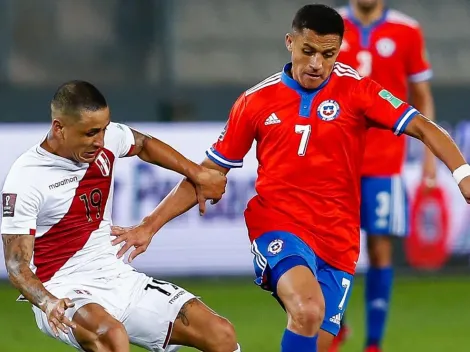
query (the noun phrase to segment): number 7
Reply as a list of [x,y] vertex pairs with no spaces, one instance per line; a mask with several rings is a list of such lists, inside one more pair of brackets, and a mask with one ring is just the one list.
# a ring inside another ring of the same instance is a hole
[[345,303],[346,298],[348,294],[348,292],[350,288],[351,281],[349,279],[343,278],[342,281],[342,287],[345,288],[345,291],[342,299],[338,307],[341,311],[342,310]]
[[295,125],[295,133],[303,135],[301,137],[301,138],[298,150],[298,155],[300,156],[304,156],[306,152],[307,146],[307,145],[311,131],[311,125]]

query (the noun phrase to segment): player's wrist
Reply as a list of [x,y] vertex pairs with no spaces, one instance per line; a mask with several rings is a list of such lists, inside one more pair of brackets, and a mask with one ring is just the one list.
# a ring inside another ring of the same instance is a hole
[[202,166],[192,162],[191,161],[186,169],[185,176],[190,180],[194,182],[197,181],[199,174],[203,171],[203,167]]
[[56,303],[54,302],[58,301],[58,298],[48,292],[46,292],[46,295],[38,302],[37,306],[44,312],[46,312],[51,303]]
[[160,220],[158,216],[154,216],[152,219],[150,216],[148,216],[144,218],[139,226],[143,229],[145,233],[146,233],[152,238],[158,231],[163,225],[162,225]]
[[465,178],[469,176],[470,176],[470,165],[468,164],[463,164],[453,171],[452,175],[457,184],[458,184]]

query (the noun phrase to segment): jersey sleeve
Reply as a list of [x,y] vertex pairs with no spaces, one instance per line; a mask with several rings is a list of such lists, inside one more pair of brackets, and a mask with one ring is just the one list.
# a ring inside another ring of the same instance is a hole
[[128,126],[124,124],[116,123],[111,122],[107,128],[105,136],[105,147],[113,152],[116,157],[124,157],[131,152],[134,146],[135,142],[134,136],[131,130]]
[[207,157],[214,162],[219,165],[226,168],[238,168],[243,166],[243,159],[250,149],[253,143],[255,136],[255,131],[252,117],[247,111],[246,100],[245,93],[236,100],[232,108],[227,122],[224,129],[215,143],[206,152]]
[[413,28],[407,41],[410,46],[409,53],[407,57],[408,60],[407,65],[407,70],[408,78],[410,82],[419,82],[426,81],[432,78],[433,72],[430,64],[428,60],[425,43],[424,37],[422,31],[420,27],[415,27],[417,28]]
[[363,78],[359,83],[359,87],[355,91],[356,96],[354,100],[358,103],[358,107],[372,126],[392,130],[396,135],[400,135],[404,132],[406,127],[413,118],[420,113],[415,108],[397,98],[381,86],[376,82],[368,78]]
[[40,209],[42,198],[40,191],[34,186],[32,182],[25,180],[25,173],[17,169],[15,170],[13,166],[5,181],[2,192],[2,219],[0,232],[3,234],[18,235],[35,235],[36,229],[36,222]]

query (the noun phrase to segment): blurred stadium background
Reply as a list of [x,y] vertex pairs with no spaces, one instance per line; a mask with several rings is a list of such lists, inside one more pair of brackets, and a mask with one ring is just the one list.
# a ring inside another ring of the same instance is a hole
[[[0,0],[0,185],[15,158],[45,135],[49,118],[49,102],[57,85],[71,79],[89,80],[98,86],[108,98],[114,119],[148,132],[171,144],[195,161],[202,160],[205,149],[219,136],[231,105],[240,93],[282,67],[289,60],[283,41],[294,12],[307,1],[284,0]],[[397,282],[385,351],[422,351],[465,350],[470,322],[470,252],[469,207],[460,199],[458,189],[447,171],[440,167],[439,179],[444,195],[421,200],[414,197],[419,182],[422,147],[410,140],[405,176],[414,205],[412,240],[396,243]],[[232,171],[226,197],[202,219],[194,210],[169,224],[155,239],[149,251],[134,262],[137,268],[155,276],[168,278],[192,290],[219,312],[234,321],[244,352],[277,351],[285,319],[282,311],[270,297],[252,284],[251,257],[242,215],[247,200],[252,195],[256,164],[251,150],[242,170]],[[468,99],[470,92],[470,0],[388,0],[389,5],[419,20],[423,27],[434,72],[433,87],[439,121],[450,132],[469,159],[470,155],[470,125],[468,121]],[[121,226],[135,224],[162,199],[178,180],[178,176],[133,160],[121,160],[117,170],[114,221]],[[0,266],[0,329],[1,333],[0,352],[55,352],[71,350],[38,332],[28,303],[14,303],[17,293],[7,282],[3,259]],[[367,266],[367,258],[362,256],[349,310],[353,334],[343,351],[361,351],[363,331],[363,287],[361,274]],[[348,1],[324,1],[327,5],[342,6]]]

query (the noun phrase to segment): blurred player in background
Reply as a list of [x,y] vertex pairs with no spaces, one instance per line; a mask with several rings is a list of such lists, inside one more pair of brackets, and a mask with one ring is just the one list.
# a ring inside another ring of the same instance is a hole
[[[287,313],[288,322],[281,341],[281,352],[327,352],[340,327],[342,316],[347,307],[359,254],[360,232],[360,203],[361,169],[367,130],[372,126],[388,130],[398,135],[405,133],[422,141],[436,153],[454,174],[464,197],[470,199],[470,176],[470,168],[448,134],[409,105],[395,97],[370,78],[363,78],[351,67],[336,61],[344,34],[343,18],[333,9],[324,5],[306,5],[297,12],[285,40],[287,49],[291,54],[291,61],[282,70],[241,94],[233,106],[225,129],[209,150],[203,165],[227,173],[232,168],[242,167],[244,157],[256,139],[257,157],[259,162],[256,195],[248,202],[245,217],[254,256],[256,283],[273,294]],[[114,243],[126,242],[117,255],[122,255],[134,245],[130,259],[145,251],[154,235],[164,224],[197,204],[193,185],[184,179],[141,224],[132,228],[115,228],[112,233],[118,236]]]
[[177,172],[189,178],[194,183],[202,212],[207,199],[221,199],[227,181],[224,174],[195,164],[161,141],[138,132],[122,124],[110,122],[110,112],[104,96],[91,84],[81,81],[73,81],[60,86],[51,102],[52,122],[51,129],[41,142],[22,154],[11,167],[3,188],[3,216],[1,226],[6,266],[11,282],[33,306],[37,325],[42,332],[78,349],[86,351],[130,352],[129,342],[151,351],[175,351],[179,345],[191,346],[207,352],[227,352],[240,351],[233,328],[227,320],[217,315],[189,292],[171,283],[154,279],[137,271],[116,257],[117,249],[111,245],[111,214],[113,195],[114,165],[117,158],[136,156],[145,161]]
[[[391,236],[406,236],[409,227],[408,204],[405,184],[400,176],[406,155],[406,136],[398,137],[388,131],[372,128],[368,131],[362,171],[361,192],[361,226],[367,237],[369,267],[366,277],[365,299],[366,315],[366,350],[370,352],[379,351],[385,330],[393,281]],[[388,89],[395,97],[406,101],[410,97],[412,105],[430,119],[434,121],[434,106],[429,81],[432,75],[431,67],[426,57],[424,39],[417,21],[402,13],[385,7],[384,0],[350,0],[350,6],[338,10],[345,21],[345,35],[338,60],[353,67],[362,76],[369,77]],[[434,187],[436,174],[434,155],[426,148],[422,172],[423,183],[429,187]],[[331,351],[333,352],[348,334],[348,328],[344,320],[342,329]]]

